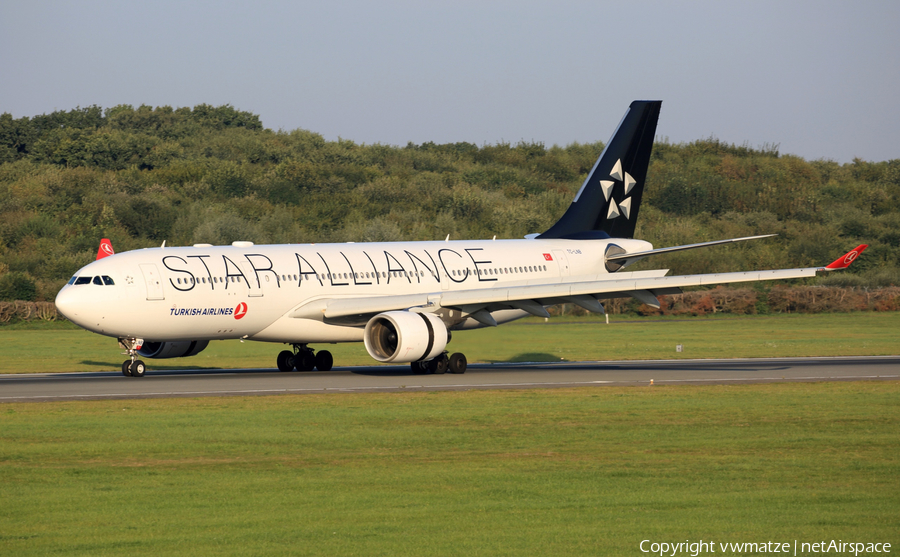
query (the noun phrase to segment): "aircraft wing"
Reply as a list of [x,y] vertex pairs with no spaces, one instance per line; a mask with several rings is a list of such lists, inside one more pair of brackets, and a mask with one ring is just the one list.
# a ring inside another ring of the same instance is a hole
[[290,313],[292,318],[322,319],[364,324],[367,319],[382,312],[419,308],[423,311],[435,311],[442,308],[456,309],[486,325],[497,325],[489,312],[507,309],[519,309],[536,316],[549,317],[545,307],[563,303],[574,303],[590,311],[601,313],[605,311],[598,300],[631,296],[652,307],[659,307],[657,296],[680,293],[683,287],[814,277],[818,271],[831,271],[846,268],[868,246],[860,245],[828,265],[819,267],[675,276],[666,276],[667,269],[617,273],[601,280],[501,286],[454,291],[436,291],[418,294],[320,299],[303,305]]
[[[574,303],[591,311],[603,312],[599,299],[632,296],[649,305],[659,307],[656,296],[679,293],[683,287],[808,277],[815,276],[822,267],[677,276],[660,276],[668,270],[627,273],[628,278],[613,275],[607,280],[483,288],[460,291],[435,291],[430,293],[403,295],[324,299],[309,303],[293,311],[290,317],[333,320],[351,317],[365,318],[382,312],[415,308],[434,310],[441,308],[457,309],[466,314],[475,314],[483,310],[487,312],[503,309],[520,309],[538,316],[548,316],[544,307],[562,303]],[[482,313],[487,325],[495,324]]]

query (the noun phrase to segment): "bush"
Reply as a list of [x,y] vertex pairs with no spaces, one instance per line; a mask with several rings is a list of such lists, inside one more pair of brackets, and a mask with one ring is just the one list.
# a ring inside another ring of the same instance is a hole
[[0,277],[0,300],[15,301],[15,300],[34,301],[37,293],[35,282],[27,274],[19,272],[11,272]]
[[37,320],[50,321],[55,321],[58,319],[63,319],[52,302],[38,302],[16,301],[14,302],[0,302],[0,323],[6,323],[20,321],[33,321]]

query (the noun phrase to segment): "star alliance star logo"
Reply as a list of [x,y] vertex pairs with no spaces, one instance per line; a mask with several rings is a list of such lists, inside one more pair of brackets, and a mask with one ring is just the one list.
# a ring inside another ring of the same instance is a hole
[[616,181],[623,182],[625,187],[625,196],[628,196],[636,183],[632,176],[623,170],[620,158],[616,162],[609,176],[614,180],[601,180],[600,184],[605,198],[609,203],[607,219],[612,219],[623,215],[627,220],[630,216],[631,206],[631,198],[627,197],[617,204],[615,200],[611,198],[612,191]]

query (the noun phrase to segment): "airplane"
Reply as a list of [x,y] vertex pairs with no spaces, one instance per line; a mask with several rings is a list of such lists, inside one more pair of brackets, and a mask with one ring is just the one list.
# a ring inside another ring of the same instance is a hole
[[309,345],[362,341],[370,357],[381,363],[409,363],[413,373],[465,373],[468,364],[465,355],[446,351],[453,331],[490,327],[531,315],[549,318],[548,307],[569,302],[593,312],[604,313],[603,300],[629,296],[657,308],[659,295],[680,293],[682,287],[812,277],[818,272],[846,268],[867,246],[861,245],[825,267],[816,267],[667,277],[668,269],[627,271],[630,265],[653,255],[770,237],[774,234],[729,239],[654,249],[651,243],[633,238],[662,101],[633,101],[563,216],[545,232],[519,239],[439,241],[367,243],[260,245],[238,240],[227,246],[199,244],[188,247],[147,248],[115,254],[105,238],[95,261],[78,270],[56,297],[56,307],[66,318],[89,331],[116,338],[128,355],[121,368],[124,376],[143,377],[147,368],[142,360],[194,356],[206,348],[211,340],[237,339],[289,344],[293,349],[280,351],[275,361],[280,371],[329,371],[334,359],[328,350],[315,350]]

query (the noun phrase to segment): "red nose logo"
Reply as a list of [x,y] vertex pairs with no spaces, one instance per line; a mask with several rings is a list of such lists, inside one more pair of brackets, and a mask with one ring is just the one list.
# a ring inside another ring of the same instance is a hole
[[247,303],[242,302],[235,308],[234,317],[237,321],[242,318],[246,315],[248,308]]

